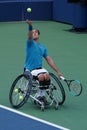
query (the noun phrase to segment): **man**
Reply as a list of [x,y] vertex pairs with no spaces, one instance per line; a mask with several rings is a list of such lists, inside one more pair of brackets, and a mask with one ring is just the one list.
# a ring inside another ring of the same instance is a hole
[[26,42],[26,59],[24,67],[25,72],[26,71],[30,71],[32,75],[38,79],[40,87],[38,93],[37,91],[37,96],[36,98],[41,101],[43,100],[45,103],[46,105],[47,103],[45,97],[45,95],[46,87],[49,86],[50,82],[50,78],[49,74],[47,70],[43,68],[42,62],[43,56],[47,62],[56,72],[59,77],[62,75],[59,70],[56,66],[53,60],[48,54],[47,48],[41,43],[39,41],[40,34],[39,30],[35,29],[33,29],[33,26],[31,21],[30,20],[26,20],[26,22],[28,25],[28,38]]

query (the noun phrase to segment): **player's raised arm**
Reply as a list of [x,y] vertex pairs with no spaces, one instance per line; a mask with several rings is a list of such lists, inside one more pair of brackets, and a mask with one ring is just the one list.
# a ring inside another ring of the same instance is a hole
[[29,27],[28,28],[28,40],[32,40],[33,38],[32,31],[33,27],[32,26],[32,21],[31,21],[27,19],[26,22],[27,23]]

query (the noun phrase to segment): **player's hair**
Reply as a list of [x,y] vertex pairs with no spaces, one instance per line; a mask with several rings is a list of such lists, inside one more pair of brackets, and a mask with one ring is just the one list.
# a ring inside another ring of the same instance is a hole
[[34,29],[37,30],[37,31],[40,36],[40,32],[39,29]]

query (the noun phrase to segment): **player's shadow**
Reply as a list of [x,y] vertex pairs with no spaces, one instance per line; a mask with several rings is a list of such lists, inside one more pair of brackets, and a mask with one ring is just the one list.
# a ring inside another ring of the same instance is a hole
[[72,28],[70,29],[63,29],[63,31],[65,31],[78,34],[87,34],[87,28]]

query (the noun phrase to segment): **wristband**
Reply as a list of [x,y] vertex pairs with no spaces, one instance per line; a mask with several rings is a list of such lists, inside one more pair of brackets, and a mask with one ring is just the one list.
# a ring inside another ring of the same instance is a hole
[[30,31],[34,30],[33,29],[32,25],[29,25],[28,30]]

